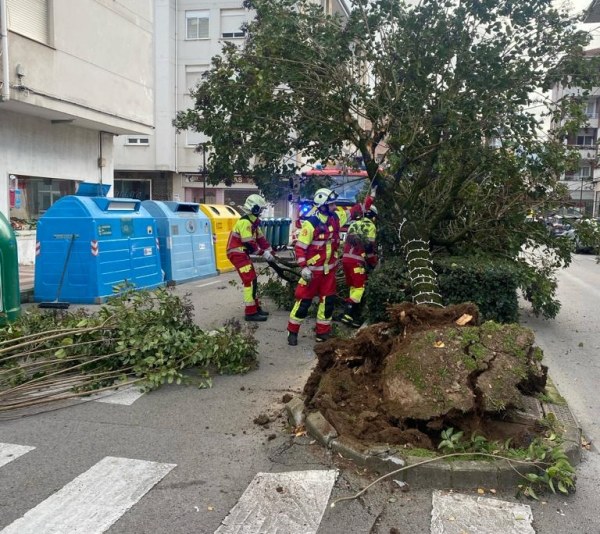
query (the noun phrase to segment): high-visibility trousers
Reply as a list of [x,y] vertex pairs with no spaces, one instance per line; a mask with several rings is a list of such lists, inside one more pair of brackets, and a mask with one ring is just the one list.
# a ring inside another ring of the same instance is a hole
[[288,326],[288,331],[298,333],[301,325],[307,315],[311,303],[314,297],[319,296],[319,303],[317,311],[316,334],[330,333],[336,290],[336,282],[335,273],[336,269],[332,269],[326,274],[321,271],[313,271],[313,276],[310,282],[300,279],[295,291],[295,296],[296,300],[289,317]]
[[367,276],[365,267],[363,263],[352,260],[343,260],[342,262],[346,283],[349,289],[349,296],[347,302],[358,304],[361,302],[364,294]]
[[241,279],[243,286],[243,300],[245,308],[245,315],[252,315],[257,313],[260,305],[257,295],[257,275],[252,262],[248,254],[241,252],[230,252],[227,256],[236,269]]

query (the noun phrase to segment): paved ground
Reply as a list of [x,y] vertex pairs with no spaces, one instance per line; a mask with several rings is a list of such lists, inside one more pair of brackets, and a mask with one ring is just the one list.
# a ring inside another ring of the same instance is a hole
[[[510,532],[509,525],[515,524],[525,530],[530,522],[526,508],[500,507],[508,511],[499,525],[484,527],[473,522],[484,517],[476,498],[494,499],[531,507],[532,526],[538,534],[599,533],[600,525],[597,511],[599,470],[597,452],[586,452],[576,494],[568,497],[546,496],[539,502],[515,500],[513,492],[493,492],[494,488],[476,488],[463,492],[470,504],[461,503],[460,514],[443,507],[432,490],[404,490],[390,480],[379,483],[360,498],[329,507],[334,500],[354,494],[376,477],[355,467],[352,463],[321,448],[305,436],[293,436],[283,417],[283,394],[300,392],[315,362],[312,347],[311,321],[303,328],[298,347],[288,347],[285,341],[286,312],[273,310],[269,321],[260,325],[255,333],[260,345],[260,369],[244,376],[216,377],[211,390],[171,386],[140,396],[130,394],[95,400],[37,416],[0,421],[0,526],[7,532],[157,533],[270,532],[336,534],[343,532],[376,534],[446,532]],[[177,292],[191,292],[199,325],[213,329],[232,317],[242,317],[241,289],[229,283],[237,278],[232,273],[179,286]],[[259,414],[267,414],[272,421],[266,428],[252,422]],[[575,387],[569,394],[581,406]],[[559,377],[564,386],[569,378],[567,371]],[[587,361],[598,357],[590,353]]]

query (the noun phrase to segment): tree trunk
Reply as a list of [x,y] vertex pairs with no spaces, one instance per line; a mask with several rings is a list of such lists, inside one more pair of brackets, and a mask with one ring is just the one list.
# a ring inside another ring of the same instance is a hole
[[400,227],[399,232],[399,236],[402,243],[412,288],[414,292],[413,301],[416,304],[425,304],[437,307],[443,307],[442,300],[437,281],[437,274],[432,267],[433,261],[431,257],[431,253],[429,243],[420,238],[416,226],[412,223],[405,221]]

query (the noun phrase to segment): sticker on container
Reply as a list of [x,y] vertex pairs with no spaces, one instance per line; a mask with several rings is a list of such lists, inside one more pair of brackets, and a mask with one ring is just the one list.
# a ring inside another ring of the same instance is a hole
[[204,243],[199,243],[199,250],[205,250],[206,248],[206,244]]
[[152,256],[153,252],[153,248],[151,247],[145,247],[144,250],[144,256]]
[[185,224],[185,227],[189,234],[190,233],[194,233],[196,229],[195,221],[191,219],[188,219]]
[[153,227],[150,225],[148,225],[147,228],[147,233],[148,235],[152,235],[153,233]]
[[112,229],[111,225],[99,225],[98,228],[98,235],[103,236],[108,236],[112,235]]
[[123,218],[120,220],[121,224],[121,232],[123,236],[129,236],[133,235],[134,231],[132,219],[130,218]]

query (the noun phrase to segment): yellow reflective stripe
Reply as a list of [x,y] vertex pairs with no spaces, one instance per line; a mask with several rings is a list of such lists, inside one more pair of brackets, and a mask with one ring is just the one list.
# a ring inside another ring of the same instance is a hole
[[244,302],[246,306],[254,305],[255,301],[253,297],[253,287],[251,286],[249,287],[244,287],[243,290],[243,296]]
[[242,247],[235,247],[227,250],[228,253],[235,252],[246,252],[244,248]]
[[321,257],[321,255],[320,254],[316,254],[316,255],[312,257],[306,261],[307,265],[311,266],[315,264]]
[[359,267],[361,266],[353,268],[355,269],[352,271],[357,274],[364,274],[365,272],[365,271],[364,267]]
[[349,297],[352,301],[356,303],[360,303],[362,299],[365,289],[364,287],[360,288],[351,287],[349,293]]
[[241,267],[239,270],[240,273],[245,273],[250,272],[253,268],[253,266],[251,265],[248,265]]

